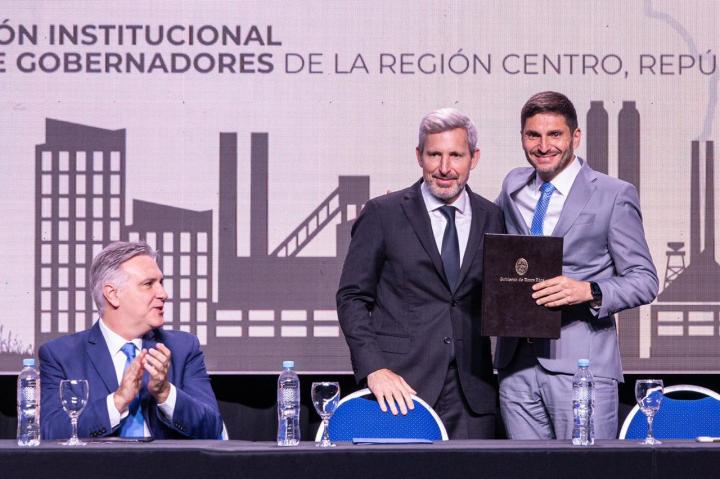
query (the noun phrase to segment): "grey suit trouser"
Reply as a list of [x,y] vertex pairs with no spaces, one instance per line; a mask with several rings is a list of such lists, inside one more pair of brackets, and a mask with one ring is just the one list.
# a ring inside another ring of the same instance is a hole
[[[501,415],[506,428],[508,439],[570,439],[572,435],[573,421],[572,396],[572,375],[551,372],[542,367],[538,362],[532,347],[525,339],[521,339],[512,362],[505,368],[499,371],[500,386],[499,393]],[[595,435],[595,439],[611,439],[617,437],[618,420],[618,390],[617,381],[613,379],[594,377],[595,407],[593,412]]]

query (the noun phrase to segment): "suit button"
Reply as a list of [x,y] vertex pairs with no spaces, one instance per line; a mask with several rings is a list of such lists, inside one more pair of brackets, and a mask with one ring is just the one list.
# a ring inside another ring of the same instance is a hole
[[456,300],[452,300],[450,304],[451,304],[451,307],[455,307],[457,306],[457,302]]
[[444,336],[443,341],[446,344],[450,344],[452,341],[453,340],[449,337],[445,337]]

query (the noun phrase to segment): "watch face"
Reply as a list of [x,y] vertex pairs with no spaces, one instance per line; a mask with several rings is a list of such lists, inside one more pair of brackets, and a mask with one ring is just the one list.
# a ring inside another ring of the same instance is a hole
[[591,293],[593,297],[594,300],[598,300],[602,298],[602,292],[599,286],[595,282],[591,282],[590,284],[591,288]]

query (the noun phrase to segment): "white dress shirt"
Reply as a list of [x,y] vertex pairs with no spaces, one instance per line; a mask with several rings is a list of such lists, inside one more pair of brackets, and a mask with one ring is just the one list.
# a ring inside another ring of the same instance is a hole
[[[550,182],[555,188],[550,200],[544,219],[543,226],[543,235],[547,236],[551,235],[559,220],[565,202],[570,192],[572,186],[582,166],[577,157],[573,157],[571,163],[554,178]],[[529,230],[531,226],[537,203],[541,195],[540,186],[545,182],[536,174],[533,179],[528,184],[513,195],[513,199],[519,210]]]
[[[455,219],[455,223],[458,236],[460,260],[461,267],[466,249],[472,222],[472,214],[469,196],[465,188],[452,205],[456,208]],[[443,235],[447,224],[447,219],[438,209],[446,204],[434,196],[427,185],[424,181],[421,185],[421,190],[423,199],[431,221],[432,229],[438,252],[441,252]]]
[[[576,155],[570,164],[550,182],[555,188],[550,200],[543,224],[543,236],[551,235],[559,220],[565,202],[582,165]],[[536,206],[541,194],[540,188],[544,181],[536,174],[530,182],[516,193],[513,198],[529,230],[531,226]],[[597,317],[600,308],[599,304],[590,303],[589,308],[592,314]]]
[[[121,348],[128,342],[132,342],[135,346],[137,354],[142,348],[142,338],[137,338],[130,341],[125,339],[117,334],[104,324],[101,317],[99,321],[100,330],[104,338],[114,366],[118,383],[121,382],[127,361],[127,357]],[[121,414],[117,409],[114,402],[114,392],[108,395],[106,399],[107,406],[111,427],[114,428],[129,414],[129,409]],[[175,386],[170,384],[170,392],[166,401],[158,406],[160,410],[167,418],[171,419],[173,415],[176,401],[176,394]],[[151,435],[146,423],[144,422],[144,434],[147,438]]]

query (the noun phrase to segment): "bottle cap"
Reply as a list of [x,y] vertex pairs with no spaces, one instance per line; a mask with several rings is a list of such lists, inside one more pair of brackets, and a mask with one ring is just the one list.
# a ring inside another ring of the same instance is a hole
[[35,362],[34,358],[26,358],[24,359],[23,360],[23,367],[34,367],[35,363]]
[[284,368],[294,368],[295,365],[294,361],[290,360],[285,360],[287,361],[283,361],[282,366]]
[[590,360],[588,359],[578,359],[577,363],[578,367],[589,367],[590,363]]

